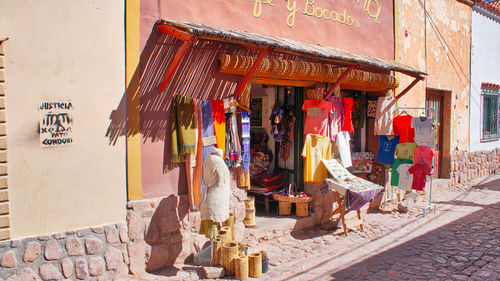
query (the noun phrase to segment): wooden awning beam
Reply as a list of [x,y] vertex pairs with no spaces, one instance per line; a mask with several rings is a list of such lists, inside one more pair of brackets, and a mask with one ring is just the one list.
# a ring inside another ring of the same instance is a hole
[[352,70],[359,68],[359,66],[355,65],[348,67],[337,80],[331,88],[326,94],[325,96],[325,100],[326,100],[332,95],[336,88],[340,87],[340,83],[343,81]]
[[265,56],[273,51],[270,47],[265,49],[261,49],[258,54],[257,58],[256,58],[248,72],[242,79],[238,84],[237,88],[235,89],[234,96],[236,97],[240,95],[250,80]]
[[400,94],[395,97],[396,100],[400,99],[402,97],[410,91],[419,81],[422,81],[426,78],[422,77],[416,77],[413,82],[408,85]]
[[182,40],[183,42],[181,46],[178,50],[168,68],[165,73],[161,83],[159,87],[159,91],[162,92],[165,88],[172,77],[175,73],[182,59],[185,55],[190,46],[197,41],[197,37],[184,31],[178,29],[174,27],[166,25],[158,25],[157,28],[159,32],[173,36],[178,39]]

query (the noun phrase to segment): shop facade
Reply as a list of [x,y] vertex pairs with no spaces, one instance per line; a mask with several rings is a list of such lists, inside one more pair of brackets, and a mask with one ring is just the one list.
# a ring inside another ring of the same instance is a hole
[[[202,101],[221,100],[240,95],[250,97],[250,102],[260,103],[262,113],[250,121],[260,119],[261,123],[251,125],[252,129],[259,128],[266,132],[273,157],[270,169],[292,172],[299,189],[317,197],[312,204],[314,220],[317,224],[331,210],[334,198],[323,199],[320,189],[321,183],[303,183],[298,174],[302,174],[303,132],[294,135],[293,144],[289,149],[290,156],[286,161],[281,158],[272,134],[271,114],[275,105],[284,102],[284,96],[289,95],[289,102],[295,106],[295,115],[302,115],[302,105],[308,91],[322,95],[349,95],[366,93],[375,103],[383,91],[398,88],[400,83],[395,74],[410,77],[407,84],[401,83],[399,94],[405,96],[415,84],[424,79],[425,73],[393,61],[395,48],[394,31],[394,1],[362,1],[335,5],[309,1],[251,1],[235,3],[195,3],[191,1],[170,1],[164,4],[153,1],[140,1],[140,7],[126,12],[137,20],[127,26],[127,34],[136,34],[127,38],[127,46],[135,46],[126,56],[139,64],[127,64],[128,75],[133,81],[128,87],[127,119],[136,121],[127,130],[129,218],[129,232],[142,233],[132,243],[140,256],[148,257],[129,267],[135,270],[155,270],[165,265],[182,262],[189,255],[199,250],[205,239],[194,233],[200,222],[199,214],[193,206],[193,183],[184,163],[172,164],[171,157],[172,147],[171,132],[173,95],[180,95]],[[243,238],[247,186],[241,186],[239,169],[234,167],[231,171],[232,193],[230,208],[235,214],[236,241]],[[371,116],[357,131],[355,143],[359,152],[378,150],[378,136],[374,135],[375,116]],[[175,220],[161,221],[156,217],[175,217]],[[387,168],[381,165],[378,174],[386,173]],[[223,17],[224,13],[231,13],[232,17]],[[330,34],[324,30],[336,30]]]

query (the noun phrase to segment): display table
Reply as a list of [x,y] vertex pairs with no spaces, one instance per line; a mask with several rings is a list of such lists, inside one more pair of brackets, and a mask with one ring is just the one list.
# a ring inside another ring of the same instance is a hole
[[342,222],[343,229],[346,236],[348,235],[348,230],[345,221],[345,217],[351,210],[356,210],[361,230],[363,231],[363,222],[360,210],[365,204],[373,200],[374,197],[384,189],[382,186],[373,183],[350,174],[337,160],[333,159],[331,160],[322,160],[323,165],[326,167],[330,177],[325,180],[328,186],[328,189],[336,193],[338,207],[323,218],[322,223],[326,222],[334,215],[339,214],[338,222]]

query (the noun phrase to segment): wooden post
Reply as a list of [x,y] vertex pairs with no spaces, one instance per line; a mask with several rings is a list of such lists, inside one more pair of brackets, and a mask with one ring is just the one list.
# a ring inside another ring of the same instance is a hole
[[264,57],[272,51],[271,47],[266,49],[261,49],[257,57],[252,66],[248,72],[239,83],[236,89],[235,90],[234,96],[236,97],[240,95],[243,91],[245,87],[257,69]]
[[325,100],[327,100],[333,93],[337,87],[340,87],[340,83],[344,80],[351,71],[358,68],[358,66],[352,65],[354,66],[349,66],[342,74],[327,93],[325,96]]

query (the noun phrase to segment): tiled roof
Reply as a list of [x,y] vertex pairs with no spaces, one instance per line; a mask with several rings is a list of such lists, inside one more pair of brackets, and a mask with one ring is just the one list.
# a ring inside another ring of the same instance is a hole
[[476,0],[476,4],[486,9],[492,13],[493,13],[500,16],[500,0],[493,1],[487,2],[484,0]]
[[484,88],[500,89],[500,85],[492,83],[484,82],[483,81],[481,87]]

